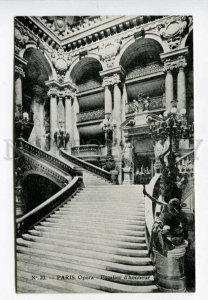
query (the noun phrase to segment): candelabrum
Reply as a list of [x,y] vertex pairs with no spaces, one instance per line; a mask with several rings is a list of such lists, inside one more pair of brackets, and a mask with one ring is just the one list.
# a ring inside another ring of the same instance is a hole
[[188,124],[186,114],[186,109],[182,109],[179,113],[176,107],[172,107],[171,112],[165,111],[162,117],[162,115],[157,116],[152,114],[147,116],[147,123],[149,124],[150,134],[151,137],[155,143],[160,140],[163,145],[167,140],[169,143],[170,153],[179,151],[179,141],[182,139],[191,139],[193,136],[193,124]]
[[27,141],[29,137],[31,132],[34,125],[34,123],[31,116],[29,116],[28,112],[22,112],[22,106],[19,106],[16,113],[15,114],[15,137],[16,139],[21,138],[25,139]]
[[182,191],[180,187],[179,183],[182,179],[178,168],[176,162],[177,162],[176,158],[178,154],[179,146],[179,141],[182,139],[189,139],[189,140],[193,138],[193,124],[188,124],[185,108],[178,112],[176,107],[172,107],[170,112],[165,111],[163,115],[164,116],[150,115],[147,116],[147,122],[149,125],[150,131],[150,135],[158,149],[159,150],[154,152],[158,154],[161,167],[161,193],[165,201],[168,202],[173,198],[181,199]]
[[55,144],[56,144],[58,149],[62,148],[67,149],[67,146],[70,139],[70,135],[69,133],[65,131],[64,126],[64,122],[59,122],[59,130],[58,128],[54,134],[54,138]]
[[115,135],[114,137],[116,126],[116,121],[114,120],[110,120],[110,116],[107,116],[103,121],[101,124],[101,128],[102,128],[105,134],[106,143],[107,147],[107,156],[111,156],[112,154],[112,149],[113,139],[115,143]]

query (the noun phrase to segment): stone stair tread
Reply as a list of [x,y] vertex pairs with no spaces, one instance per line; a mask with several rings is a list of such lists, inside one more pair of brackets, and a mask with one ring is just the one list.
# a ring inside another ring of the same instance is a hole
[[[75,284],[81,284],[88,287],[92,288],[96,288],[101,290],[115,292],[144,292],[138,287],[146,287],[150,286],[152,289],[153,285],[155,287],[151,276],[135,276],[139,279],[132,280],[130,285],[118,282],[116,282],[111,278],[107,277],[107,276],[102,279],[100,279],[101,276],[96,274],[93,277],[93,271],[91,272],[89,268],[85,271],[82,270],[82,274],[78,270],[74,272],[73,270],[68,269],[65,272],[64,268],[60,271],[54,268],[47,266],[42,267],[40,271],[39,266],[30,262],[18,262],[18,268],[25,270],[25,267],[27,267],[27,270],[31,272],[42,272],[40,274],[56,276],[59,275],[63,276],[72,275],[76,278],[81,275],[82,276],[88,276],[92,279],[80,280],[72,280],[77,282]],[[121,276],[121,275],[117,273],[113,273],[117,278],[114,280],[121,280],[117,277]],[[142,286],[137,283],[141,283],[141,281],[146,284]],[[126,275],[124,276],[130,277],[130,275]],[[137,285],[132,284],[136,282]],[[67,282],[71,282],[70,280]],[[104,274],[101,275],[105,276]],[[121,278],[124,280],[126,279]],[[142,280],[140,279],[145,278]],[[130,278],[129,281],[130,283]]]
[[30,280],[26,280],[25,278],[25,274],[24,273],[24,277],[17,276],[17,289],[18,293],[53,293],[56,291],[54,290],[53,290],[49,287],[45,287],[49,285],[43,284],[35,283],[35,280],[31,280],[32,276],[31,274]]
[[33,249],[20,246],[17,246],[17,252],[20,253],[24,253],[30,255],[34,255],[38,257],[40,256],[43,257],[49,258],[49,256],[52,260],[59,260],[64,261],[68,263],[74,263],[82,265],[91,266],[95,266],[100,269],[104,269],[110,271],[115,271],[130,274],[140,274],[144,272],[153,272],[154,268],[150,259],[146,258],[147,259],[143,258],[139,263],[141,264],[135,265],[128,265],[119,263],[115,263],[110,261],[106,261],[93,258],[89,258],[76,255],[69,255],[61,253],[53,252],[49,250],[46,252],[40,249]]
[[[137,226],[137,228],[117,228],[119,227],[115,228],[110,226],[105,226],[101,227],[100,225],[99,229],[101,232],[108,233],[122,234],[123,235],[127,234],[135,236],[139,235],[139,233],[144,234],[145,227],[143,226]],[[80,229],[85,229],[87,233],[89,230],[89,229],[95,232],[97,231],[97,227],[96,229],[95,226],[91,226],[91,227],[79,224],[75,224],[55,222],[49,222],[48,220],[40,223],[41,225],[46,226],[54,226],[63,228],[63,226],[65,226],[64,229],[68,229],[71,228],[79,230]]]
[[146,246],[146,241],[143,241],[145,240],[136,243],[115,241],[111,240],[108,240],[100,238],[95,238],[97,239],[87,236],[88,237],[83,237],[68,235],[42,232],[35,230],[29,230],[29,232],[31,235],[43,237],[57,239],[55,240],[73,241],[81,243],[85,243],[90,244],[88,243],[103,245],[107,245],[120,248],[133,249],[140,249],[141,246]]
[[[83,264],[70,263],[70,265],[68,261],[62,261],[54,259],[54,260],[49,259],[46,257],[34,256],[26,254],[17,253],[18,261],[21,262],[28,262],[32,264],[44,266],[55,269],[68,272],[70,269],[70,273],[72,272],[80,274],[92,276],[98,278],[99,278],[103,275],[107,277],[111,277],[116,276],[118,275],[122,277],[119,281],[120,283],[131,284],[140,284],[140,282],[141,281],[137,282],[131,280],[125,279],[125,275],[136,275],[134,274],[127,274],[124,272],[118,272],[104,269],[100,269],[95,263],[93,266],[87,266]],[[153,268],[149,273],[148,270],[144,271],[144,274],[140,274],[140,276],[146,276],[150,277],[147,280],[147,284],[151,283],[154,281],[153,270]]]
[[[117,254],[111,253],[97,252],[93,250],[87,250],[87,251],[82,249],[72,248],[63,247],[62,246],[61,251],[63,254],[67,254],[78,255],[84,257],[93,258],[115,262],[128,264],[131,265],[138,265],[141,261],[142,260],[146,258],[149,258],[147,254],[145,255],[139,251],[138,250],[138,254],[141,253],[141,256],[135,256],[137,257],[129,256],[124,256]],[[29,241],[27,241],[21,238],[17,238],[17,245],[22,246],[28,247],[36,249],[42,249],[46,251],[49,249],[51,251],[58,252],[59,254],[60,250],[59,246],[41,243],[36,243]]]
[[[118,235],[107,233],[109,234],[101,233],[95,233],[88,231],[88,236],[90,236],[98,239],[102,237],[102,238],[106,240],[106,239],[119,241],[136,242],[145,241],[146,239],[143,235],[143,237],[128,236]],[[52,232],[57,232],[57,234],[63,234],[63,230],[64,229],[52,227],[47,227],[39,225],[38,225],[34,227],[36,230],[45,232],[49,232],[54,231]],[[86,236],[86,231],[79,230],[79,235],[77,235],[77,230],[75,229],[70,228],[66,230],[64,230],[64,233],[68,235],[68,236],[72,235],[79,236]]]
[[40,279],[40,276],[47,275],[47,273],[43,273],[40,271],[36,271],[31,273],[27,271],[23,270],[18,271],[19,274],[17,281],[17,284],[19,280],[23,282],[27,285],[33,283],[37,290],[36,293],[40,293],[39,288],[41,289],[42,288],[47,287],[51,289],[51,293],[67,293],[65,292],[72,293],[100,293],[102,292],[94,288],[90,288],[85,286],[79,285],[73,282],[62,281],[55,279],[51,278],[52,275],[47,276],[47,280],[31,280],[32,276],[36,276]]
[[[89,244],[85,243],[76,242],[72,241],[60,240],[58,243],[61,247],[65,247],[76,248],[80,249],[89,250],[93,249],[96,252],[113,253],[121,255],[132,256],[136,256],[139,254],[137,253],[147,254],[147,248],[146,244],[140,244],[145,246],[142,247],[141,245],[141,249],[136,250],[132,249],[119,248],[107,245],[107,246],[95,244],[93,246],[90,242]],[[39,243],[46,243],[50,245],[51,243],[52,245],[58,242],[56,239],[48,238],[44,237],[33,236],[29,234],[23,234],[23,238],[27,240],[33,241],[37,241]]]

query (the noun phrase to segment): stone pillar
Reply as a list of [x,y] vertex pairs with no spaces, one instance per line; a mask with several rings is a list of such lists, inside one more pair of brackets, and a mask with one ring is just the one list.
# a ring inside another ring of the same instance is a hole
[[126,117],[126,106],[128,102],[128,97],[127,92],[126,85],[124,82],[123,88],[122,103],[122,116],[121,120],[122,118],[121,122],[123,123],[125,121]]
[[78,100],[76,95],[74,95],[73,100],[73,107],[72,105],[73,113],[73,120],[72,118],[73,126],[73,141],[72,139],[73,146],[79,146],[80,144],[80,138],[79,131],[77,125],[77,113],[79,113],[79,105]]
[[122,107],[121,102],[122,100],[121,95],[121,91],[119,86],[120,80],[119,75],[115,74],[117,75],[114,77],[115,82],[114,80],[114,116],[116,123],[116,133],[117,143],[119,144],[121,140],[121,127],[120,129],[121,121],[121,109]]
[[15,98],[15,116],[20,119],[22,111],[22,77],[25,77],[25,74],[22,67],[18,66],[15,66],[15,86],[14,90]]
[[165,87],[166,103],[166,110],[169,111],[171,110],[171,105],[172,107],[171,103],[174,99],[174,90],[173,81],[173,77],[171,69],[166,69]]
[[58,119],[57,112],[57,97],[59,93],[58,89],[54,87],[51,87],[48,92],[48,96],[50,96],[50,139],[51,143],[50,148],[52,154],[56,155],[57,151],[57,146],[55,143],[54,138],[54,134],[58,129],[58,122],[57,117]]
[[65,127],[66,133],[69,133],[70,137],[69,146],[71,146],[73,134],[73,128],[72,117],[73,119],[72,112],[72,95],[70,93],[66,92],[65,93]]
[[108,77],[104,77],[103,79],[104,93],[104,102],[105,116],[111,116],[112,112],[112,96],[110,88],[110,82]]
[[44,106],[42,98],[43,94],[43,89],[42,87],[38,85],[34,85],[33,88],[33,93],[34,95],[33,102],[32,106],[33,112],[34,125],[31,133],[29,138],[29,142],[33,145],[39,148],[42,148],[43,146],[42,142],[44,133]]
[[58,112],[58,124],[59,129],[65,130],[65,109],[63,103],[63,98],[60,96],[58,100],[58,104],[57,108]]
[[178,108],[179,110],[184,109],[186,109],[186,86],[185,77],[185,73],[184,69],[186,66],[187,65],[184,57],[180,57],[178,63],[178,68],[177,85],[177,92]]

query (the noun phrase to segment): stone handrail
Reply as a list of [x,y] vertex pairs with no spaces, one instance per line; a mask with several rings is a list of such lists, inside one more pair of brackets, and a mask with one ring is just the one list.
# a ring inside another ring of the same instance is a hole
[[164,67],[158,63],[152,63],[154,64],[150,64],[144,67],[138,67],[130,71],[127,75],[127,80],[130,79],[131,79],[144,76],[147,75],[153,74],[155,73],[162,72]]
[[71,167],[48,153],[34,146],[22,139],[18,139],[18,149],[31,155],[35,156],[44,161],[54,166],[63,172],[72,175],[70,176],[74,176],[79,175],[76,170]]
[[77,113],[77,122],[84,122],[93,120],[97,120],[104,119],[105,115],[104,108],[100,109],[90,110],[85,112]]
[[19,217],[16,221],[16,226],[17,236],[19,236],[43,220],[48,216],[55,210],[69,200],[72,195],[75,194],[82,185],[82,177],[77,176],[73,178],[73,179],[69,184],[47,200],[42,203],[32,210],[20,218]]
[[64,158],[73,163],[92,173],[93,173],[103,178],[104,178],[110,182],[111,182],[111,173],[103,169],[85,161],[67,153],[63,150],[61,150],[61,154]]

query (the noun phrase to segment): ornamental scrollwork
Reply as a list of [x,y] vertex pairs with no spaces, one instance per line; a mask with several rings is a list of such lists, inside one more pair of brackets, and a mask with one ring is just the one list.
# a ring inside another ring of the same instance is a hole
[[164,63],[164,72],[171,71],[175,69],[177,70],[181,68],[185,68],[187,65],[186,58],[184,56],[180,56],[173,60],[169,59],[167,59]]
[[121,44],[121,40],[117,38],[118,39],[113,39],[107,40],[107,41],[102,43],[99,47],[99,51],[100,59],[104,62],[106,63],[107,68],[112,68],[114,65],[115,58],[119,52],[120,50]]
[[15,44],[14,51],[15,49],[15,54],[19,54],[21,50],[25,48],[27,43],[30,41],[34,42],[35,43],[37,42],[37,38],[34,37],[32,33],[27,30],[17,22],[15,24],[14,36]]
[[59,49],[52,52],[51,56],[52,62],[54,66],[58,76],[58,80],[61,82],[63,82],[66,72],[70,66],[72,62],[72,60],[71,56],[67,53],[66,53],[62,47],[59,47]]
[[189,20],[187,16],[181,16],[177,17],[175,16],[163,22],[158,25],[158,32],[162,39],[166,40],[170,49],[174,49],[178,48],[181,42],[182,37],[187,33],[188,28],[189,24]]

